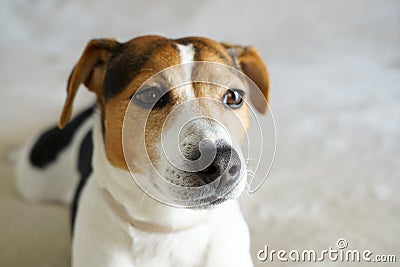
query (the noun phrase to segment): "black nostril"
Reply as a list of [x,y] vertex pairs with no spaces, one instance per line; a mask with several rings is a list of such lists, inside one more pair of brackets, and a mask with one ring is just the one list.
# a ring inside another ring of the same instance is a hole
[[212,175],[218,173],[218,169],[215,165],[211,165],[209,166],[205,169],[201,171],[203,173],[207,175]]
[[235,178],[239,175],[240,171],[240,167],[238,165],[234,165],[229,169],[228,173],[230,177],[231,175],[231,177]]
[[201,177],[206,184],[210,183],[216,180],[220,175],[219,167],[213,164],[212,164],[205,169],[201,171],[200,170]]

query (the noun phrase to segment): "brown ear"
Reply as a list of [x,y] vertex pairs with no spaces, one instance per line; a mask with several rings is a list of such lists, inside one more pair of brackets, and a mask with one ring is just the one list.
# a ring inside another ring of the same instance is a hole
[[264,100],[259,92],[250,91],[250,98],[253,104],[260,113],[266,113],[268,109],[266,102],[269,102],[269,74],[267,69],[261,57],[258,52],[254,47],[250,46],[246,47],[227,43],[222,43],[222,44],[239,62],[243,72],[255,83],[260,90],[265,99]]
[[89,90],[95,93],[101,102],[103,98],[102,91],[104,78],[108,59],[115,48],[119,43],[112,39],[94,39],[88,43],[82,55],[72,71],[69,78],[67,88],[67,97],[63,109],[59,123],[59,126],[62,130],[69,121],[71,117],[73,106],[73,102],[79,87],[83,82]]

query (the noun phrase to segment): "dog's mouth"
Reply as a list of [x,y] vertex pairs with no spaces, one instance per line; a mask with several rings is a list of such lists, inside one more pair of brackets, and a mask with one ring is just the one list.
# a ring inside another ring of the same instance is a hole
[[[171,177],[163,177],[163,182],[159,176],[159,178],[154,180],[154,186],[157,187],[159,193],[166,198],[171,200],[171,202],[177,201],[184,204],[180,205],[187,208],[202,209],[206,209],[213,208],[231,199],[237,199],[245,189],[246,181],[245,176],[246,170],[241,170],[242,174],[231,181],[226,181],[226,177],[220,177],[208,183],[203,180],[205,179],[200,179],[198,173],[181,173],[175,171],[175,174],[181,176],[179,181],[172,179],[174,182],[170,181]],[[186,177],[181,177],[185,174],[189,176]]]
[[[212,180],[207,180],[203,178],[204,173],[198,172],[189,172],[181,171],[171,166],[166,169],[158,169],[154,168],[145,172],[134,172],[133,177],[136,182],[147,195],[160,202],[172,206],[193,209],[207,209],[215,207],[231,199],[237,199],[244,190],[247,181],[246,176],[246,164],[240,170],[240,174],[230,178],[229,176],[222,177],[220,175]],[[212,171],[205,169],[205,172],[208,176]],[[231,173],[237,172],[234,168]],[[231,170],[228,167],[227,173]]]

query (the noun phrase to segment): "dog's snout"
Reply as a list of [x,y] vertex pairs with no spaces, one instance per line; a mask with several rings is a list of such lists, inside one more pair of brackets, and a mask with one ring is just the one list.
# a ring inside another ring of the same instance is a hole
[[211,164],[206,168],[198,173],[203,181],[207,184],[212,182],[219,178],[220,178],[220,185],[227,186],[231,184],[239,177],[241,169],[241,164],[239,156],[237,152],[230,146],[218,146],[215,157]]

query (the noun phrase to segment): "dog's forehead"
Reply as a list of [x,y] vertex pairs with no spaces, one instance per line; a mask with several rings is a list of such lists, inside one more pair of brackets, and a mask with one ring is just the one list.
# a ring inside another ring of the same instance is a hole
[[187,38],[178,39],[175,41],[179,44],[189,46],[187,45],[192,45],[195,53],[194,57],[194,61],[210,61],[224,64],[232,66],[235,63],[232,57],[224,47],[224,46],[217,42],[210,39],[205,38],[201,37],[189,37]]
[[221,44],[210,39],[199,37],[190,37],[178,39],[169,39],[159,36],[145,36],[133,39],[125,43],[120,44],[115,50],[109,60],[104,82],[104,95],[106,100],[108,100],[124,91],[133,80],[137,79],[137,85],[139,85],[147,79],[158,72],[175,65],[197,61],[206,61],[220,63],[237,68],[235,60]]

